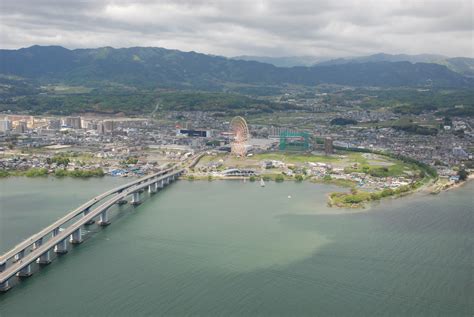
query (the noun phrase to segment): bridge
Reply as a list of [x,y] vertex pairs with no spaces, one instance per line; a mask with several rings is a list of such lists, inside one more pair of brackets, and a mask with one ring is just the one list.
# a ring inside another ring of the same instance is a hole
[[[10,279],[15,276],[22,277],[30,277],[33,273],[32,266],[35,262],[41,265],[45,265],[51,263],[52,252],[59,254],[64,254],[68,252],[68,244],[78,244],[82,242],[82,228],[97,221],[98,225],[105,226],[110,224],[108,209],[116,204],[128,203],[127,197],[131,195],[131,205],[137,205],[141,203],[140,193],[147,189],[150,194],[154,194],[160,189],[177,179],[185,170],[184,162],[182,165],[168,168],[115,188],[101,194],[93,198],[67,214],[42,230],[26,239],[0,257],[0,292],[5,292],[11,288]],[[194,167],[203,154],[199,154],[191,158],[186,167]]]

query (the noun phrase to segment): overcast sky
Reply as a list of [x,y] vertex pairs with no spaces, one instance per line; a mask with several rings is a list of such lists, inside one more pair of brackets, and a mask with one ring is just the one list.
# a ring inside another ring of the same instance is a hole
[[136,1],[114,0],[0,0],[0,47],[5,48],[17,48],[35,45],[61,45],[69,48],[154,46],[228,56],[245,55],[288,56],[303,55],[336,57],[371,54],[377,52],[414,54],[425,53],[474,57],[473,22],[474,11],[473,0],[422,1],[360,0],[282,0],[218,1],[184,0]]

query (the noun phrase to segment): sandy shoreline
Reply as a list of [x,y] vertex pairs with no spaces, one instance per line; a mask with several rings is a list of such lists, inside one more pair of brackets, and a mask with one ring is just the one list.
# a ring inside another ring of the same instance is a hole
[[453,190],[454,189],[459,188],[463,186],[474,179],[474,174],[470,174],[466,180],[457,183],[453,182],[451,182],[443,184],[436,183],[431,186],[427,187],[426,190],[432,194],[437,194],[443,191]]

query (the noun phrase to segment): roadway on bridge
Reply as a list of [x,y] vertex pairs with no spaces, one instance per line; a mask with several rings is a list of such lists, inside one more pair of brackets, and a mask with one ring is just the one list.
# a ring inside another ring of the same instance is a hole
[[103,199],[113,194],[119,193],[121,191],[134,185],[147,180],[167,173],[173,170],[172,168],[168,168],[126,184],[117,187],[101,194],[93,198],[72,211],[56,221],[52,224],[26,239],[4,254],[0,258],[0,265],[1,265],[20,252],[33,245],[34,243],[54,230],[59,228],[89,208],[98,203]]
[[[0,275],[0,284],[2,284],[47,252],[51,252],[55,246],[65,240],[84,225],[98,216],[112,206],[129,195],[141,190],[146,187],[172,177],[181,175],[186,167],[193,168],[205,153],[199,153],[184,162],[178,163],[182,167],[177,170],[177,166],[172,167],[144,177],[132,182],[107,191],[93,198],[47,227],[23,241],[7,252],[0,257],[0,264],[4,268]],[[58,232],[43,243],[30,250],[30,247],[40,240],[45,238],[55,230],[59,230],[60,227],[81,214],[84,215],[62,231]],[[18,254],[30,251],[28,255],[23,254],[20,260],[8,266],[8,261]],[[117,194],[104,202],[96,208],[88,210],[93,206],[99,203],[105,198],[113,194]],[[84,211],[89,210],[87,214]]]
[[43,244],[33,250],[18,261],[14,263],[1,273],[0,274],[0,284],[3,283],[27,266],[36,261],[36,259],[45,253],[52,250],[55,246],[70,236],[74,232],[91,220],[99,216],[103,212],[119,201],[126,198],[129,195],[157,182],[161,181],[174,176],[179,176],[185,169],[179,169],[161,176],[161,177],[149,180],[152,178],[147,176],[144,183],[137,182],[130,183],[132,187],[122,190],[120,193],[103,203],[99,206],[92,210],[86,215],[77,220],[75,223],[67,227],[57,235],[49,239]]

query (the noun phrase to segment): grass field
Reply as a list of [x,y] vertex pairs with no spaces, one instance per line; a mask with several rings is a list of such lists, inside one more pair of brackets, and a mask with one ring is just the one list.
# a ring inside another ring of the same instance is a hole
[[336,155],[317,155],[306,153],[274,152],[269,153],[260,153],[249,157],[241,158],[235,157],[229,154],[207,155],[201,159],[197,167],[204,167],[209,165],[210,163],[222,160],[224,168],[238,167],[243,168],[260,168],[263,161],[275,160],[298,166],[304,166],[307,162],[318,163],[323,163],[330,164],[334,167],[352,169],[357,172],[362,171],[363,168],[368,171],[372,171],[372,173],[387,174],[386,176],[397,176],[402,174],[407,169],[412,169],[409,165],[380,155],[350,152],[341,152]]
[[56,85],[49,85],[44,87],[52,93],[59,94],[85,94],[89,93],[94,89],[86,87],[82,86],[76,86]]
[[269,153],[257,154],[252,157],[252,159],[257,160],[278,160],[283,162],[297,164],[295,163],[318,162],[327,163],[331,163],[339,160],[339,158],[335,156],[327,156],[297,153],[273,152],[275,153]]

